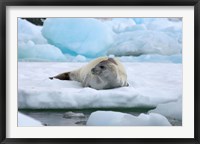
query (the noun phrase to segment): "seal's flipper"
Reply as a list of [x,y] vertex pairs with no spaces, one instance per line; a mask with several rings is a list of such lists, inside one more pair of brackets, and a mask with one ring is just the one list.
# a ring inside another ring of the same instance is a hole
[[64,80],[72,80],[70,78],[70,74],[69,76],[70,72],[64,72],[66,73],[62,73],[53,77],[49,77],[50,80],[51,78],[51,80],[55,78],[55,79]]
[[49,77],[49,79],[53,80],[53,77]]

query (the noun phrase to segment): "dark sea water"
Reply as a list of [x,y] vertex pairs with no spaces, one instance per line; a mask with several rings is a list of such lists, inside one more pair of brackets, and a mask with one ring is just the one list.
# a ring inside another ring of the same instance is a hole
[[[88,119],[91,113],[98,110],[109,111],[114,111],[127,113],[131,114],[135,116],[139,115],[141,113],[146,113],[153,108],[117,108],[113,109],[107,108],[105,109],[56,109],[40,110],[24,109],[19,110],[20,112],[25,114],[41,122],[42,122],[43,125],[48,126],[85,126]],[[174,119],[168,118],[167,118],[172,125],[175,126],[180,126],[182,125],[182,121]]]

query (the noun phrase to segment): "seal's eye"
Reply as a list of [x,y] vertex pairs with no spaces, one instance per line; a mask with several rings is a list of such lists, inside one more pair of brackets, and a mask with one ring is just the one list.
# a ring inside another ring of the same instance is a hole
[[105,69],[105,66],[100,66],[101,69]]

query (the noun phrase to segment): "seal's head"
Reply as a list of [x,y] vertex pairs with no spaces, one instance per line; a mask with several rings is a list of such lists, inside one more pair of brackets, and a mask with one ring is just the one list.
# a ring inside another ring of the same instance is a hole
[[104,79],[113,78],[117,77],[117,73],[116,68],[117,64],[114,59],[110,58],[107,60],[102,61],[93,68],[91,70],[92,74],[100,77]]

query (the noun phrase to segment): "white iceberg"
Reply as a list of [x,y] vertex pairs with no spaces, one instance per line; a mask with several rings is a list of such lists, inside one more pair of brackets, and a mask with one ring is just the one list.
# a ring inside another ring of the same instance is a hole
[[46,44],[47,42],[47,40],[43,37],[41,32],[42,26],[37,26],[31,23],[26,20],[19,18],[18,19],[18,43],[25,42],[25,43],[31,40],[32,41],[37,44]]
[[169,118],[177,119],[178,120],[182,120],[182,98],[180,97],[179,99],[173,102],[166,103],[162,104],[160,104],[156,107],[157,108],[148,112],[152,113],[158,113],[163,115]]
[[181,45],[177,40],[163,32],[146,30],[147,31],[139,30],[138,31],[126,32],[118,34],[115,40],[115,41],[111,47],[107,52],[108,55],[125,56],[136,56],[148,54],[170,55],[180,54],[181,52]]
[[143,113],[138,116],[132,116],[134,115],[119,112],[107,111],[98,111],[94,112],[90,115],[88,120],[86,124],[88,126],[171,126],[171,125],[167,119],[163,116],[159,114],[152,113],[148,114],[143,114]]
[[42,35],[41,31],[42,27],[40,26],[36,26],[25,20],[18,18],[18,57],[19,61],[65,61],[66,59],[65,57],[60,50],[56,47],[47,43],[47,41]]

